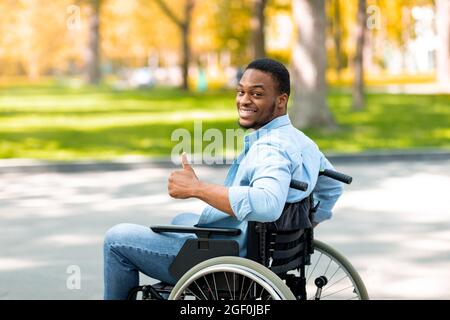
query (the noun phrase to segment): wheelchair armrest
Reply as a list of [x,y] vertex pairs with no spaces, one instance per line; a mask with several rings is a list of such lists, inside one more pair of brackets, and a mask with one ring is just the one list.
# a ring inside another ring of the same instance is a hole
[[195,233],[199,239],[208,239],[211,234],[232,236],[236,236],[241,233],[241,229],[213,228],[210,227],[206,228],[202,227],[198,227],[171,225],[157,225],[153,226],[149,226],[151,230],[157,233],[163,232],[184,233]]

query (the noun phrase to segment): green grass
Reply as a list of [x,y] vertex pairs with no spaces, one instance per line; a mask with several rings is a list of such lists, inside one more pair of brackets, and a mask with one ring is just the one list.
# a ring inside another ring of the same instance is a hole
[[[210,128],[216,128],[222,131],[237,128],[237,116],[234,105],[234,93],[230,91],[216,91],[205,94],[184,93],[174,89],[165,89],[116,91],[107,87],[93,88],[86,87],[74,89],[48,84],[29,86],[0,87],[0,158],[28,158],[58,160],[91,159],[109,159],[129,155],[139,155],[157,157],[169,157],[177,141],[171,141],[171,133],[178,128],[187,128],[193,135],[194,121],[202,121],[203,132]],[[368,94],[368,106],[363,112],[350,111],[351,95],[336,91],[329,95],[330,107],[340,129],[332,131],[313,129],[303,131],[317,142],[322,151],[350,153],[369,150],[423,148],[450,148],[450,95],[402,95]],[[238,151],[241,145],[240,140],[234,149]],[[211,142],[203,141],[203,148]]]
[[305,130],[318,144],[324,150],[340,152],[357,152],[371,150],[409,149],[426,148],[450,148],[450,95],[415,95],[393,94],[368,94],[367,99],[367,107],[363,111],[357,112],[351,110],[351,96],[347,94],[332,94],[329,98],[329,103],[340,128],[338,132],[330,133],[323,130]]

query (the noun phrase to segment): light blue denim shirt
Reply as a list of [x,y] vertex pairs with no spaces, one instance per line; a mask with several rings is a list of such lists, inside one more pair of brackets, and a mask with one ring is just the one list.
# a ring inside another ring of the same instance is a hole
[[[300,201],[313,192],[316,203],[320,201],[319,208],[315,215],[315,222],[321,222],[331,217],[334,204],[342,193],[342,187],[340,182],[323,176],[318,176],[320,170],[333,168],[314,142],[303,133],[292,126],[288,115],[284,115],[273,120],[261,128],[249,134],[244,137],[244,150],[233,162],[228,172],[224,185],[229,187],[229,200],[235,217],[229,215],[208,205],[203,211],[197,225],[215,227],[239,228],[242,232],[240,236],[234,238],[239,244],[241,257],[246,255],[247,222],[251,221],[268,222],[277,220],[280,216],[286,202],[291,203]],[[308,183],[308,190],[303,192],[289,187],[291,178]]]

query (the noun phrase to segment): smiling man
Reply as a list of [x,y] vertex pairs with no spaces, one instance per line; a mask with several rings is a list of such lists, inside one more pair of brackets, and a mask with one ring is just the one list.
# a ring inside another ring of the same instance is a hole
[[[312,140],[291,125],[287,111],[287,106],[290,93],[290,79],[288,70],[280,63],[271,59],[264,58],[253,61],[247,67],[237,86],[236,101],[240,127],[254,130],[245,136],[244,149],[232,164],[223,185],[210,184],[199,179],[187,161],[186,154],[182,156],[182,169],[172,172],[168,181],[168,193],[176,199],[197,198],[205,202],[207,206],[200,215],[192,213],[183,213],[173,219],[172,224],[178,225],[238,228],[243,232],[233,239],[238,242],[241,256],[246,256],[247,222],[252,221],[267,222],[276,221],[281,215],[286,203],[295,203],[307,198],[313,191],[316,202],[320,201],[320,205],[315,215],[314,225],[330,218],[332,208],[342,192],[341,184],[334,180],[318,175],[321,169],[334,169]],[[153,278],[169,283],[175,282],[168,270],[175,257],[186,240],[196,236],[189,234],[154,233],[148,227],[129,224],[120,224],[110,229],[106,235],[104,247],[105,299],[123,299],[127,297],[128,291],[139,284],[139,271]],[[300,191],[288,188],[292,179],[308,183],[308,190]]]
[[287,104],[290,92],[289,83],[289,74],[283,65],[273,65],[272,68],[274,73],[266,72],[255,67],[262,66],[270,60],[265,61],[257,60],[249,65],[238,84],[236,101],[239,117],[239,123],[241,127],[248,129],[258,129],[265,125],[274,119],[286,114],[287,110]]

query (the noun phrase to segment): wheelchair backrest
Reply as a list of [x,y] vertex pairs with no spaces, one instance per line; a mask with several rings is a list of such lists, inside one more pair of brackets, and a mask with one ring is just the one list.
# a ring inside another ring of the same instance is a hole
[[265,223],[255,222],[249,222],[248,226],[247,247],[247,258],[260,263],[270,268],[277,274],[281,274],[305,264],[308,263],[309,256],[313,250],[312,246],[313,242],[313,232],[312,225],[315,208],[312,194],[300,202],[286,204],[280,217],[277,221]]

